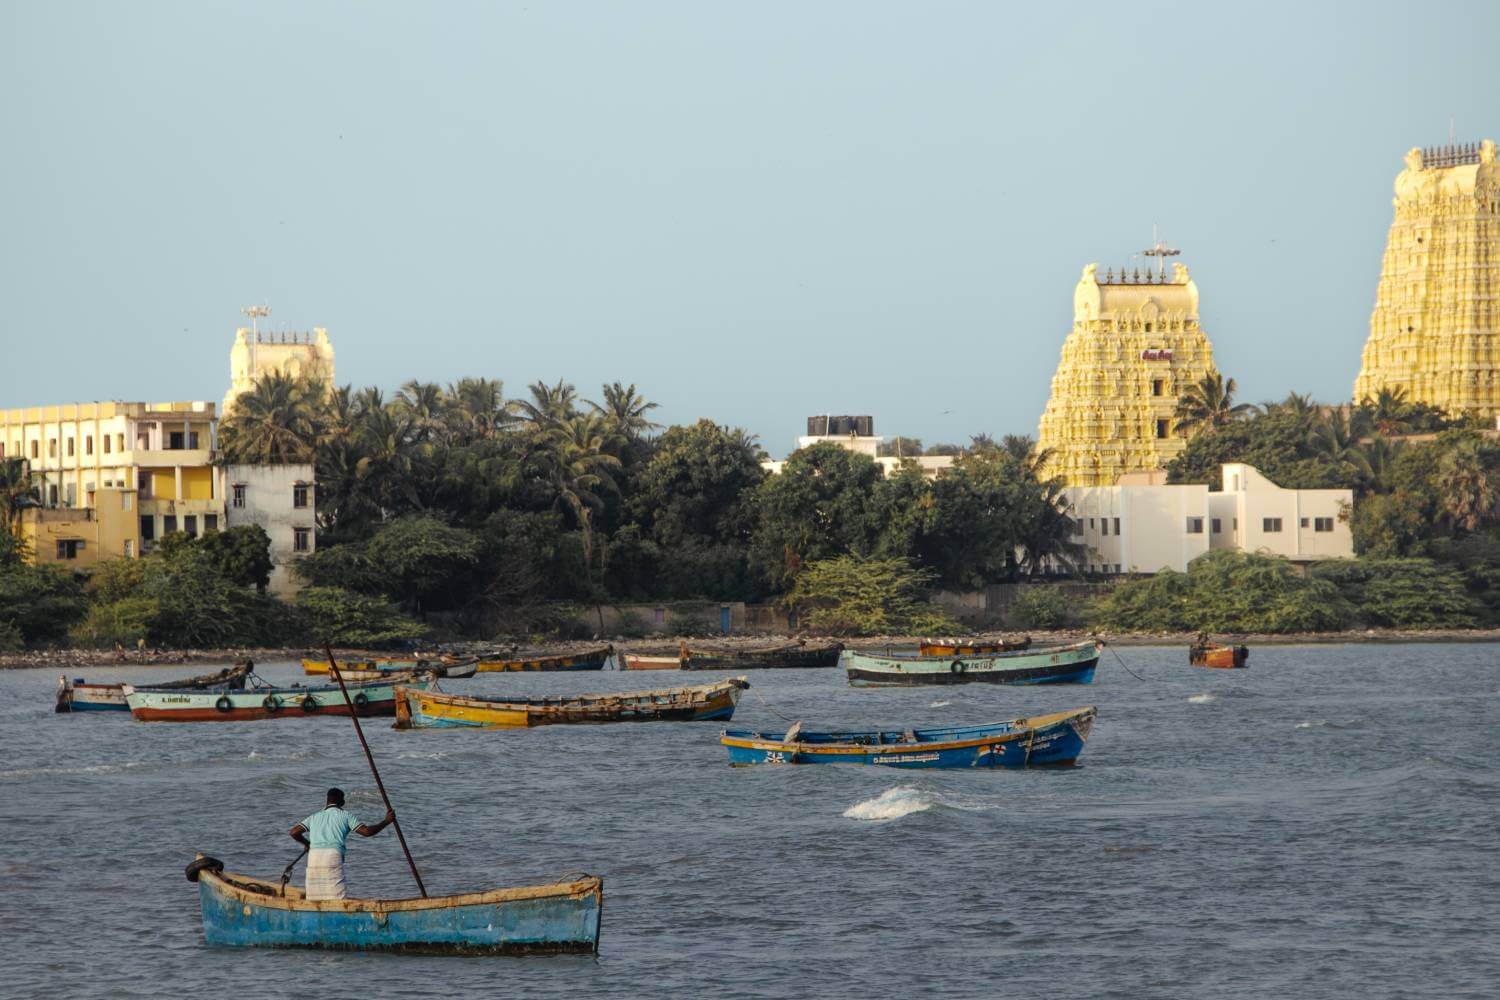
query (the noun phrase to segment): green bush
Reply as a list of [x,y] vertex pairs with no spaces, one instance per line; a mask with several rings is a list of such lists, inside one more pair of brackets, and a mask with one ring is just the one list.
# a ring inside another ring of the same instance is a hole
[[306,617],[308,631],[313,641],[348,646],[374,646],[422,637],[426,630],[422,625],[402,615],[395,605],[386,598],[360,594],[334,587],[306,587],[297,596],[297,605]]
[[915,635],[953,633],[960,627],[941,609],[921,598],[922,591],[929,585],[935,574],[913,568],[905,559],[866,559],[846,555],[805,565],[797,576],[793,588],[782,602],[796,611],[800,625],[813,631],[842,636],[890,634]]
[[71,639],[74,645],[93,648],[133,647],[149,636],[152,623],[159,610],[157,603],[148,597],[126,597],[118,600],[96,603],[91,606],[85,619],[71,631]]
[[1014,628],[1031,629],[1054,629],[1063,628],[1073,623],[1075,619],[1073,603],[1056,588],[1042,585],[1028,585],[1020,588],[1006,615],[1009,625]]
[[1478,622],[1479,607],[1467,593],[1463,574],[1455,568],[1422,558],[1337,560],[1316,564],[1310,575],[1334,585],[1353,608],[1356,617],[1366,625],[1402,629],[1434,629],[1474,627]]
[[1341,628],[1351,614],[1348,602],[1329,580],[1299,575],[1290,562],[1279,557],[1221,549],[1201,556],[1190,563],[1186,574],[1164,572],[1148,578],[1123,582],[1109,595],[1090,604],[1087,615],[1096,627],[1118,631],[1190,631],[1279,633],[1325,631]]
[[23,565],[13,565],[0,570],[0,630],[12,630],[19,634],[26,645],[31,646],[63,640],[72,626],[83,617],[87,610],[87,601],[81,584],[70,574],[58,568]]
[[24,640],[18,627],[12,623],[0,622],[0,652],[18,652],[24,649]]

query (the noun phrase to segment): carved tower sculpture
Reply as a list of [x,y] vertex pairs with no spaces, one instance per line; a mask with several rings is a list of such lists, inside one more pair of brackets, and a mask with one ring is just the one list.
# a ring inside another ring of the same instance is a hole
[[236,331],[235,340],[230,352],[231,384],[224,398],[221,415],[230,415],[240,394],[253,390],[256,381],[269,373],[276,372],[295,378],[307,377],[321,379],[326,387],[332,387],[335,374],[334,349],[324,328],[316,328],[310,333],[273,333],[241,328]]
[[1496,379],[1500,326],[1500,164],[1496,164],[1496,143],[1486,139],[1483,143],[1411,150],[1395,183],[1394,211],[1361,369],[1354,386],[1355,401],[1376,396],[1381,389],[1403,389],[1409,401],[1427,403],[1455,414],[1479,414],[1491,420],[1500,413],[1500,383]]
[[1100,274],[1096,263],[1086,266],[1074,293],[1074,324],[1065,342],[1039,429],[1039,448],[1053,451],[1045,473],[1060,477],[1070,486],[1113,485],[1122,473],[1158,470],[1178,454],[1187,442],[1175,432],[1174,415],[1181,390],[1214,370],[1211,345],[1198,323],[1198,289],[1184,265],[1175,263],[1169,276],[1162,271]]

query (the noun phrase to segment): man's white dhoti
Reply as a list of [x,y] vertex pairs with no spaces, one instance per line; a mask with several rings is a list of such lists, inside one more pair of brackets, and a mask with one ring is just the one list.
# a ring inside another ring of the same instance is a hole
[[344,874],[342,853],[336,848],[314,848],[309,851],[307,860],[305,890],[307,900],[346,899],[346,886]]

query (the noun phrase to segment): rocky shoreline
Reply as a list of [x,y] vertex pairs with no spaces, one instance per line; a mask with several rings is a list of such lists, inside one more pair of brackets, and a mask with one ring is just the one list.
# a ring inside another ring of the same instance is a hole
[[[97,650],[75,649],[41,650],[0,654],[0,669],[49,669],[62,670],[130,666],[160,666],[234,663],[249,659],[259,662],[282,662],[321,655],[321,651],[298,647],[206,650],[189,649]],[[1251,634],[1215,633],[1215,640],[1235,644],[1270,645],[1381,643],[1447,643],[1500,642],[1500,629],[1452,630],[1409,630],[1371,629],[1339,632],[1280,634]],[[545,651],[564,652],[593,648],[608,641],[618,649],[635,652],[662,652],[678,648],[679,637],[655,636],[636,639],[608,637],[547,643],[497,641],[443,644],[438,648],[458,656],[494,651],[516,656]],[[1194,640],[1194,632],[1103,635],[1091,632],[1062,630],[1026,632],[1037,645],[1079,641],[1097,636],[1113,646],[1187,646]],[[722,636],[711,635],[684,641],[723,647],[752,647],[794,642],[803,637],[786,635]],[[864,649],[915,645],[921,636],[877,636],[844,640],[848,647]],[[335,656],[365,657],[383,654],[364,650],[335,649]],[[1001,637],[997,631],[979,637]]]

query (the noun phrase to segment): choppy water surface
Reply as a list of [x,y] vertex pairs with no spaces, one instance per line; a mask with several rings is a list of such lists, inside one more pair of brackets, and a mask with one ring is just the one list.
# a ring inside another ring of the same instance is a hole
[[[1073,995],[1094,997],[1495,996],[1500,798],[1500,646],[1259,647],[1245,672],[1189,669],[1184,649],[1119,649],[1138,681],[1107,653],[1094,686],[850,690],[837,670],[754,672],[735,725],[779,729],[783,724],[756,696],[811,727],[973,723],[1092,703],[1101,715],[1078,769],[1003,773],[900,772],[858,767],[727,768],[716,724],[650,724],[481,732],[395,732],[376,719],[366,729],[431,892],[442,893],[550,880],[575,869],[605,876],[604,932],[599,958],[460,959],[207,949],[202,940],[196,889],[181,874],[196,849],[215,854],[237,871],[272,877],[298,852],[286,829],[320,806],[327,785],[343,785],[356,812],[377,819],[382,810],[347,719],[187,725],[134,723],[125,715],[52,715],[53,672],[0,671],[0,938],[8,947],[0,995],[89,997],[490,994],[525,996]],[[444,683],[448,690],[493,693],[662,687],[690,674],[496,675]],[[358,895],[409,894],[410,881],[393,835],[350,843],[351,888]],[[95,671],[88,679],[150,681],[203,671],[181,667]],[[293,678],[293,664],[262,669],[271,678]]]

